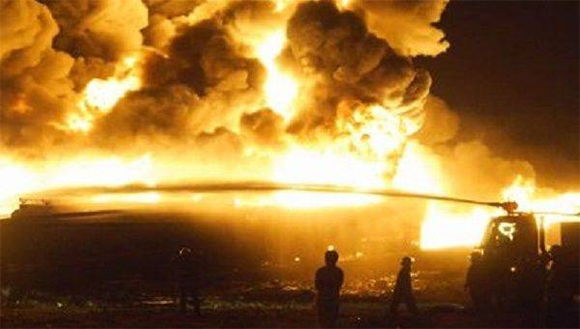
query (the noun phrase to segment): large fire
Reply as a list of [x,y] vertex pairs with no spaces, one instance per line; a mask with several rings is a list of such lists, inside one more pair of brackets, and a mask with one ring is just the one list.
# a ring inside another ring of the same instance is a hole
[[63,128],[74,132],[87,132],[91,130],[92,126],[92,121],[100,114],[108,113],[127,92],[138,89],[141,84],[139,77],[138,68],[137,64],[139,59],[138,55],[129,55],[122,60],[116,68],[114,76],[107,79],[94,78],[86,86],[83,92],[83,96],[78,103],[78,112],[74,112],[70,114],[67,120],[67,125]]
[[[297,123],[313,105],[312,101],[320,92],[321,87],[340,90],[332,98],[340,98],[342,87],[350,99],[336,101],[336,113],[323,115],[313,120],[320,128],[306,137],[294,135],[284,138],[284,146],[263,151],[256,145],[245,145],[243,154],[250,156],[257,154],[269,159],[258,171],[263,172],[262,180],[274,182],[337,185],[359,188],[388,188],[420,193],[443,195],[453,193],[454,173],[445,170],[442,158],[416,138],[415,134],[422,129],[425,119],[423,111],[426,93],[420,90],[423,72],[413,72],[406,59],[395,58],[395,53],[383,58],[388,50],[380,49],[381,43],[370,37],[367,43],[354,44],[361,49],[327,43],[328,53],[338,46],[343,53],[356,52],[356,58],[367,55],[366,46],[379,50],[376,57],[365,58],[361,64],[342,63],[339,70],[331,57],[328,63],[317,63],[310,46],[295,51],[305,56],[297,60],[295,65],[304,65],[308,69],[296,70],[284,68],[279,60],[289,42],[288,17],[297,5],[286,1],[278,1],[274,11],[284,19],[262,26],[261,40],[239,41],[239,47],[259,61],[266,72],[257,106],[267,107],[283,119],[282,132],[310,125]],[[116,187],[132,184],[152,186],[162,181],[189,180],[198,178],[159,169],[170,167],[181,159],[168,160],[159,154],[163,147],[153,145],[141,155],[111,155],[101,152],[62,157],[57,160],[29,161],[10,155],[0,156],[0,213],[8,214],[17,207],[19,196],[60,188],[101,186]],[[121,99],[142,87],[143,54],[134,51],[126,53],[116,64],[114,74],[107,78],[94,78],[86,83],[76,104],[76,110],[69,113],[64,123],[56,126],[72,136],[91,134],[96,120],[112,112]],[[428,201],[422,222],[420,245],[426,249],[477,245],[487,222],[498,210],[467,206],[458,207],[435,201]],[[580,193],[545,193],[535,186],[533,178],[514,175],[512,184],[506,184],[494,193],[497,199],[518,201],[523,211],[579,212]],[[258,200],[238,200],[237,206],[277,205],[292,208],[345,206],[361,206],[382,201],[376,197],[342,194],[308,194],[297,192],[278,192]],[[112,194],[95,198],[96,203],[141,201],[148,203],[162,202],[162,196],[157,192],[130,195]],[[220,2],[214,2],[172,23],[193,25],[219,11]],[[206,80],[217,79],[231,73],[218,65],[212,66],[204,56],[205,47],[188,56],[199,56]],[[248,76],[240,73],[245,64],[237,64],[231,79],[199,94],[208,95],[232,85],[238,90],[245,85],[237,80]],[[229,53],[235,51],[221,44],[229,37],[221,35],[207,43],[211,46],[218,44],[220,61],[242,62]],[[395,65],[402,65],[401,69],[391,74],[401,80],[396,83],[385,82],[381,72]],[[345,44],[353,38],[347,34],[360,32],[337,28],[327,36],[340,38]],[[350,7],[356,5],[356,1],[340,0],[335,15],[340,15]],[[567,218],[546,215],[547,225]],[[323,84],[329,79],[335,79],[329,88]],[[186,63],[185,70],[199,69]],[[199,115],[202,119],[209,116],[209,111]],[[332,66],[332,75],[323,72]],[[189,130],[197,127],[195,119]],[[238,132],[240,127],[233,127],[232,132]],[[320,31],[313,29],[313,37]],[[379,67],[384,61],[386,68]]]
[[41,167],[14,162],[8,159],[0,159],[0,178],[3,188],[0,193],[0,214],[6,215],[18,207],[18,201],[19,197],[36,192],[40,192],[52,189],[71,187],[89,187],[93,186],[110,187],[118,187],[130,184],[143,184],[152,187],[156,182],[156,177],[150,153],[134,159],[127,160],[112,156],[108,157],[80,156],[66,161],[53,163],[46,163]]
[[285,42],[284,30],[280,30],[272,34],[264,41],[260,43],[256,50],[258,57],[266,68],[268,72],[264,89],[266,96],[267,105],[288,120],[292,114],[292,103],[298,92],[298,85],[291,75],[282,72],[276,63],[276,59],[282,50]]

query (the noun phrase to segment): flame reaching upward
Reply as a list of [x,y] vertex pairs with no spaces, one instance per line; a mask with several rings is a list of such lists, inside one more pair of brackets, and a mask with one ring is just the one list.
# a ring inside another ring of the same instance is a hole
[[4,187],[0,191],[0,214],[7,214],[18,206],[18,196],[31,191],[35,189],[34,182],[36,177],[35,177],[34,173],[28,170],[23,166],[7,159],[0,158],[0,181],[2,181]]
[[84,156],[73,158],[64,162],[46,162],[41,166],[27,165],[15,162],[9,159],[0,158],[0,179],[4,187],[0,193],[0,214],[6,215],[18,207],[18,198],[31,193],[66,187],[88,187],[92,186],[117,187],[136,183],[151,186],[156,183],[156,176],[153,165],[153,160],[151,154],[145,154],[135,159],[123,159],[115,156],[93,158]]
[[90,81],[85,90],[86,98],[84,102],[87,106],[105,113],[111,110],[114,105],[123,97],[126,92],[138,89],[139,85],[138,77],[130,76],[122,79],[107,79],[109,80],[95,79]]
[[[273,177],[275,181],[287,183],[300,183],[331,184],[370,188],[371,187],[384,187],[383,174],[383,168],[382,164],[365,161],[356,157],[345,154],[338,154],[331,151],[322,151],[297,148],[282,155],[275,159]],[[357,173],[355,176],[351,173]]]
[[[554,222],[562,221],[573,220],[572,216],[567,216],[566,213],[571,215],[580,213],[580,193],[575,192],[561,193],[549,190],[545,191],[537,188],[534,182],[521,176],[516,176],[512,184],[502,192],[504,199],[518,202],[518,211],[527,212],[535,212],[543,216],[544,214],[554,213],[554,216],[549,216],[546,221],[548,225]],[[557,215],[559,213],[562,215]]]
[[65,128],[74,132],[81,132],[86,133],[92,129],[92,122],[96,116],[108,113],[127,92],[139,89],[141,85],[138,66],[139,59],[139,55],[131,55],[122,59],[116,67],[114,76],[106,79],[95,78],[88,82],[82,94],[82,98],[78,103],[78,112],[70,113],[67,120],[67,124]]
[[257,51],[258,57],[265,67],[267,71],[267,76],[264,88],[267,105],[287,120],[292,116],[292,110],[291,106],[298,92],[298,85],[294,79],[288,74],[284,74],[280,69],[276,63],[276,59],[282,50],[286,40],[284,31],[280,30],[273,33],[262,43],[258,46]]

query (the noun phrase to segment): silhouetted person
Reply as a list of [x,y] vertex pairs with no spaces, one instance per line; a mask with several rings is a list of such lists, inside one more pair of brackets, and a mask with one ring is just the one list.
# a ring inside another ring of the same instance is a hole
[[535,316],[542,310],[546,275],[545,270],[545,266],[536,256],[529,256],[518,260],[512,271],[512,289],[514,290],[509,293],[515,297],[515,307],[520,309]]
[[390,307],[390,313],[394,316],[397,312],[398,306],[403,302],[406,306],[407,310],[408,310],[414,314],[418,314],[418,311],[412,290],[411,277],[411,269],[412,259],[406,256],[402,258],[401,263],[402,267],[398,274],[393,294],[393,298]]
[[474,307],[477,311],[483,311],[489,306],[490,300],[490,286],[488,277],[488,273],[486,273],[485,265],[482,260],[482,255],[477,252],[472,252],[470,258],[471,263],[468,269],[466,277],[465,288],[469,293]]
[[189,248],[183,246],[179,251],[179,252],[176,258],[177,274],[180,301],[179,304],[181,313],[186,313],[188,304],[191,303],[193,306],[196,314],[200,316],[200,303],[199,288],[200,272],[198,260]]
[[574,303],[573,290],[574,284],[577,284],[577,278],[571,278],[568,266],[569,266],[565,249],[558,245],[554,245],[550,250],[551,261],[548,275],[546,291],[547,303],[547,327],[568,327],[567,321],[570,314],[571,307]]
[[317,270],[315,277],[315,287],[317,291],[316,302],[319,323],[321,327],[331,328],[335,326],[339,313],[339,300],[340,290],[343,284],[344,277],[343,272],[340,268],[336,266],[339,256],[336,251],[327,251],[325,254],[325,261],[326,265]]
[[510,292],[510,277],[511,265],[510,258],[506,256],[511,254],[512,245],[508,237],[499,234],[495,241],[495,248],[488,250],[484,253],[486,257],[486,269],[490,284],[491,300],[490,304],[495,312],[501,312],[507,309],[509,305],[508,301],[512,296],[512,292]]

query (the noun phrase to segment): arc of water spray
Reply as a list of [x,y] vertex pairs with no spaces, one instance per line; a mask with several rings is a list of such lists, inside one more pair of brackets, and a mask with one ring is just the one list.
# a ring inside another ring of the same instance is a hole
[[[59,194],[64,193],[89,193],[102,192],[106,193],[155,192],[163,191],[170,192],[195,192],[202,193],[243,192],[260,192],[293,191],[323,193],[342,193],[372,195],[388,197],[396,197],[420,199],[488,206],[501,208],[509,212],[514,212],[517,208],[517,203],[512,201],[500,202],[490,202],[461,198],[437,195],[408,192],[397,190],[369,188],[362,188],[347,186],[331,185],[294,184],[284,183],[262,182],[230,182],[228,183],[203,183],[172,185],[164,185],[152,187],[140,185],[131,185],[122,187],[108,188],[81,188],[64,190],[60,190]],[[538,212],[530,211],[534,214],[545,215],[580,216],[580,213]]]

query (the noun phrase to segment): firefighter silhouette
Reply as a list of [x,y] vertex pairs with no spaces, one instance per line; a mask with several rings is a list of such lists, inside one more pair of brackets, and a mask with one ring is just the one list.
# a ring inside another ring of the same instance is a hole
[[489,307],[491,300],[490,290],[491,286],[489,280],[489,272],[484,262],[483,262],[481,253],[477,252],[472,252],[470,256],[470,265],[467,272],[465,285],[465,289],[469,292],[474,308],[478,311],[484,311]]
[[486,250],[484,254],[486,258],[485,267],[487,273],[490,295],[490,306],[494,312],[500,312],[505,310],[508,308],[511,289],[510,288],[511,266],[510,257],[506,257],[506,255],[511,255],[510,241],[506,236],[500,235],[495,239],[495,247]]
[[401,263],[401,268],[398,274],[396,282],[390,307],[390,312],[393,316],[397,313],[398,307],[401,303],[405,303],[407,310],[414,314],[418,313],[418,311],[412,290],[411,277],[411,269],[412,259],[406,256],[402,258]]
[[568,258],[570,256],[565,248],[555,244],[550,250],[551,261],[548,276],[546,289],[547,311],[547,327],[571,327],[567,322],[574,304],[574,287],[577,283],[577,278],[571,275],[570,266],[574,262],[570,262]]
[[344,276],[343,272],[340,268],[336,266],[339,256],[337,252],[333,250],[325,252],[325,261],[326,265],[318,269],[315,276],[315,287],[317,291],[316,300],[316,306],[318,314],[318,320],[321,327],[329,328],[335,326],[339,313],[339,300],[340,290],[343,284]]
[[177,275],[179,291],[179,308],[182,313],[186,313],[189,304],[193,305],[195,314],[200,315],[200,298],[199,293],[200,283],[199,285],[200,277],[199,259],[188,247],[181,247],[176,258]]

